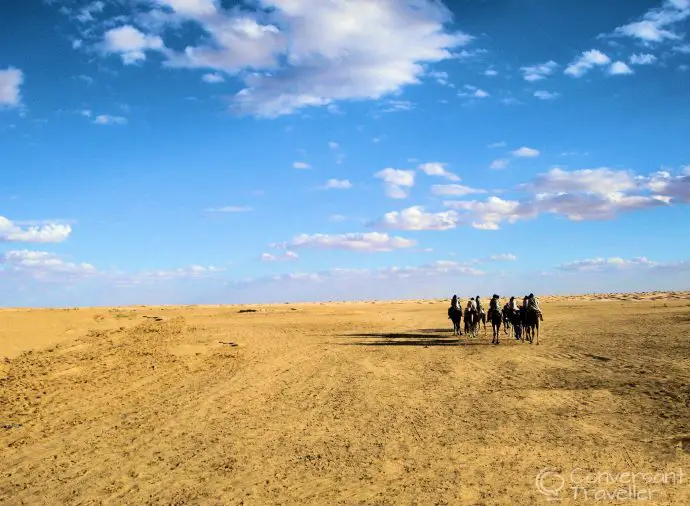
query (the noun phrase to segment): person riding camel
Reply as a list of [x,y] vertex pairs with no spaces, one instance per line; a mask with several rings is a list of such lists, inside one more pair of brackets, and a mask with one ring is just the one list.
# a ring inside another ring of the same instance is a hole
[[454,310],[461,311],[460,302],[458,298],[457,295],[453,295],[452,299],[451,300],[451,308],[456,309]]
[[474,298],[473,300],[471,297],[468,301],[466,308],[467,310],[471,312],[476,313],[477,311]]
[[525,295],[523,299],[522,309],[525,310],[527,310],[528,306],[528,302],[529,296],[527,295]]
[[536,298],[533,293],[530,293],[528,297],[528,306],[527,306],[530,310],[534,310],[538,315],[541,321],[543,321],[543,317],[542,312],[539,306],[538,300]]
[[475,299],[476,303],[476,309],[478,314],[480,315],[484,312],[482,304],[479,296],[477,295]]
[[509,308],[512,312],[516,312],[518,309],[518,307],[514,296],[511,296],[509,302]]
[[488,309],[487,317],[490,321],[491,320],[492,312],[495,311],[499,311],[498,307],[499,305],[499,296],[496,294],[494,294],[490,302],[489,311]]

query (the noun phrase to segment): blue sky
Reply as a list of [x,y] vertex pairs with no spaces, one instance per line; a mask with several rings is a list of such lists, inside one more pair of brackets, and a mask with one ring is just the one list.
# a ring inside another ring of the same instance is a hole
[[690,0],[582,0],[575,2],[487,0],[257,0],[245,1],[189,0],[5,1],[0,11],[0,306],[55,306],[158,303],[222,303],[472,295],[678,289],[690,287],[690,241],[686,236],[690,187]]

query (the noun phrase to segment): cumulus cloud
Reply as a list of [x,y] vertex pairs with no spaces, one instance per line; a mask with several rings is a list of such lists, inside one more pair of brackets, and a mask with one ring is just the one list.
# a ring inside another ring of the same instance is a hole
[[509,160],[504,158],[499,159],[493,160],[489,167],[490,169],[497,170],[501,170],[507,168],[509,164]]
[[491,96],[488,92],[484,90],[472,85],[467,84],[462,87],[466,91],[461,91],[456,94],[460,97],[487,98]]
[[495,262],[510,261],[515,261],[518,259],[517,258],[514,254],[507,253],[503,254],[492,255],[486,260]]
[[419,165],[417,168],[429,176],[436,176],[445,178],[451,181],[460,181],[460,177],[446,170],[445,168],[447,164],[438,162],[430,162]]
[[127,119],[123,117],[104,114],[95,117],[92,123],[99,125],[123,125],[127,124]]
[[285,253],[281,254],[262,253],[259,259],[263,262],[275,262],[280,261],[295,260],[299,258],[298,254],[292,251],[286,251]]
[[374,174],[374,177],[382,180],[384,184],[384,189],[388,197],[396,199],[402,199],[408,197],[409,188],[414,187],[415,177],[415,172],[411,170],[402,170],[391,168],[386,168]]
[[299,170],[310,169],[311,167],[311,165],[307,163],[303,162],[294,162],[292,166],[295,169],[301,169]]
[[387,213],[378,221],[372,225],[382,228],[397,230],[448,230],[456,227],[458,223],[458,214],[454,211],[448,211],[436,213],[427,213],[422,206],[413,206],[398,212],[396,211]]
[[577,58],[565,69],[564,73],[572,77],[578,78],[584,75],[596,66],[604,66],[610,64],[611,62],[610,58],[599,50],[590,50],[584,52]]
[[148,282],[177,280],[182,279],[202,279],[216,276],[220,273],[225,272],[225,268],[213,266],[193,265],[187,267],[172,269],[166,269],[145,271],[130,275],[109,275],[116,284],[125,285],[135,285]]
[[162,39],[157,36],[146,35],[131,25],[126,25],[108,30],[104,35],[103,48],[106,52],[120,55],[124,64],[127,65],[134,64],[146,59],[146,51],[153,50],[161,50],[164,46]]
[[561,95],[559,93],[546,91],[547,90],[538,90],[534,92],[534,96],[542,100],[552,100],[557,98]]
[[385,233],[372,232],[370,233],[355,233],[335,235],[321,234],[316,234],[312,235],[302,234],[295,237],[290,241],[286,243],[279,243],[272,245],[274,248],[283,249],[290,248],[294,249],[301,248],[330,249],[335,249],[366,252],[384,252],[412,247],[416,245],[416,241],[396,236],[390,236]]
[[682,22],[690,16],[690,2],[687,0],[664,0],[661,7],[652,9],[643,15],[641,19],[616,28],[613,35],[629,37],[640,40],[645,43],[659,43],[668,40],[678,40],[682,39],[682,35],[674,31],[674,26]]
[[15,242],[38,243],[56,243],[64,241],[68,238],[72,230],[70,225],[64,224],[51,223],[25,227],[24,228],[4,217],[0,216],[0,242]]
[[208,73],[203,75],[202,77],[202,81],[209,84],[215,84],[222,83],[226,80],[225,79],[222,75],[222,74],[215,72],[217,73]]
[[633,70],[625,63],[621,61],[616,61],[610,66],[609,71],[609,75],[628,75],[633,74]]
[[636,65],[649,65],[653,64],[657,61],[657,57],[655,55],[647,53],[636,53],[631,55],[629,60],[631,64]]
[[672,176],[668,171],[660,171],[653,174],[648,178],[643,180],[647,188],[656,194],[668,197],[670,202],[686,203],[690,203],[690,165],[680,171],[680,175],[676,176]]
[[522,147],[517,149],[511,152],[512,155],[516,157],[529,158],[537,157],[540,155],[540,151],[536,149],[522,146]]
[[333,179],[329,179],[322,188],[325,189],[349,189],[353,187],[349,180],[345,179],[343,180]]
[[560,270],[581,272],[586,271],[600,271],[616,269],[622,269],[640,267],[652,267],[658,265],[645,257],[638,257],[630,259],[625,259],[618,257],[603,258],[599,257],[575,261],[562,264],[558,267]]
[[520,69],[522,71],[524,79],[527,81],[532,82],[541,80],[551,76],[558,67],[558,64],[554,61],[549,61],[544,63],[530,66],[525,66]]
[[21,103],[21,86],[24,81],[24,76],[22,71],[12,67],[0,71],[0,107],[18,107]]
[[11,250],[0,254],[0,273],[27,276],[36,280],[49,281],[53,280],[57,281],[95,275],[98,271],[93,265],[86,263],[74,263],[65,261],[55,254],[41,251],[19,250]]
[[536,176],[530,186],[536,193],[587,192],[605,195],[614,192],[624,192],[635,189],[638,185],[632,172],[603,168],[568,171],[558,168],[554,168],[547,172]]
[[513,223],[522,217],[518,212],[520,208],[520,201],[505,200],[495,196],[491,196],[487,200],[483,201],[472,200],[468,201],[445,201],[444,205],[452,209],[464,212],[468,217],[465,221],[471,221],[473,227],[486,230],[497,230],[503,221],[507,221]]
[[445,185],[432,185],[431,190],[432,194],[436,195],[445,196],[462,196],[472,194],[477,194],[486,193],[486,190],[472,188],[470,187],[458,184],[449,184]]
[[[243,77],[245,87],[233,97],[233,110],[241,114],[271,117],[288,114],[307,106],[328,106],[339,100],[378,99],[398,91],[405,86],[418,83],[425,74],[424,64],[439,62],[452,57],[454,48],[468,44],[473,38],[461,32],[450,32],[444,27],[453,19],[450,12],[440,1],[418,0],[412,3],[389,0],[333,0],[326,2],[298,2],[290,0],[258,0],[256,12],[239,8],[225,10],[212,0],[159,0],[173,11],[167,14],[155,7],[147,16],[165,23],[193,22],[204,30],[206,36],[196,44],[179,51],[159,47],[167,60],[166,65],[181,68],[202,68],[234,74],[249,70]],[[129,51],[130,60],[141,59],[144,49],[137,46]],[[155,39],[143,46],[158,45]]]

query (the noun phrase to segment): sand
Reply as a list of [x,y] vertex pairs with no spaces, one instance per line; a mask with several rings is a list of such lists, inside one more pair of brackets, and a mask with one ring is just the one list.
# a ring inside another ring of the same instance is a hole
[[[637,475],[635,494],[645,490],[653,495],[650,504],[690,504],[690,293],[614,294],[540,298],[545,315],[539,347],[503,337],[500,346],[491,345],[491,330],[477,338],[453,337],[446,315],[447,301],[418,301],[232,306],[148,307],[0,311],[0,504],[547,504],[552,495],[566,504],[582,503],[587,473],[597,473],[586,488],[589,494],[629,489],[620,473],[662,473],[667,479],[649,483],[651,475]],[[537,475],[545,468],[558,475]]]

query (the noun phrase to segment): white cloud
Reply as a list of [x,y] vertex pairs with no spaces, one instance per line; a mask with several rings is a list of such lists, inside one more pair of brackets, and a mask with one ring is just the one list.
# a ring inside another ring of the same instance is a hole
[[292,166],[295,169],[310,169],[311,167],[311,165],[307,163],[303,162],[294,162]]
[[343,180],[333,179],[329,179],[324,186],[323,189],[349,189],[353,187],[349,180],[345,179]]
[[645,13],[641,20],[633,22],[615,29],[614,35],[632,37],[640,40],[647,44],[652,43],[658,43],[668,40],[679,40],[683,36],[673,31],[673,26],[683,21],[690,16],[690,3],[686,0],[664,0],[661,7],[652,9]]
[[486,98],[490,96],[490,94],[484,90],[480,89],[479,89],[474,92],[474,97],[479,98]]
[[491,261],[498,262],[505,261],[517,261],[517,257],[513,254],[507,253],[506,254],[502,254],[492,255],[486,260]]
[[498,229],[501,222],[506,221],[513,223],[522,217],[518,212],[521,204],[517,201],[505,200],[491,195],[486,201],[445,201],[444,205],[452,209],[467,212],[473,220],[472,226],[479,229],[492,230]]
[[435,195],[446,196],[463,196],[471,194],[477,194],[486,193],[486,190],[477,189],[462,185],[458,184],[449,184],[445,185],[432,185],[431,189],[431,193]]
[[127,119],[123,117],[118,116],[114,116],[104,114],[96,116],[93,122],[94,124],[103,125],[123,125],[127,123]]
[[621,61],[615,61],[611,66],[609,70],[609,75],[628,75],[633,74],[632,69],[625,63]]
[[225,206],[218,208],[210,208],[206,210],[207,212],[226,213],[242,213],[254,211],[252,207],[244,206]]
[[415,104],[409,101],[405,100],[388,100],[383,103],[382,107],[381,112],[386,113],[390,113],[404,111],[409,111],[415,109]]
[[511,152],[512,155],[516,157],[531,158],[540,156],[540,151],[535,149],[524,146],[518,149]]
[[339,249],[344,250],[368,252],[384,252],[416,246],[416,241],[400,237],[393,236],[383,233],[372,232],[370,233],[356,233],[336,235],[320,234],[316,234],[312,235],[302,234],[295,237],[288,243],[282,243],[271,245],[276,248],[294,248]]
[[97,273],[97,269],[92,264],[82,263],[78,264],[64,261],[59,256],[52,253],[39,251],[21,250],[13,250],[0,254],[0,273],[7,272],[14,274],[26,275],[37,280],[51,280],[80,277],[93,275]]
[[494,77],[498,75],[498,71],[497,71],[494,69],[487,69],[484,73],[485,76]]
[[265,253],[261,253],[260,260],[264,262],[273,262],[291,260],[295,260],[299,258],[298,254],[292,251],[286,251],[285,253],[276,255],[277,254]]
[[329,148],[333,150],[335,150],[339,149],[339,145],[337,142],[331,141],[328,144]]
[[445,86],[453,86],[448,82],[448,77],[449,77],[447,72],[435,71],[427,72],[427,76],[433,79],[435,79],[438,84]]
[[584,52],[565,69],[564,73],[572,77],[578,78],[586,74],[590,70],[596,66],[602,66],[607,65],[611,62],[610,58],[599,50],[590,50]]
[[554,61],[549,61],[544,63],[530,66],[521,67],[521,69],[523,76],[526,81],[532,82],[544,79],[549,76],[551,76],[558,67],[558,64]]
[[625,192],[634,189],[638,186],[633,175],[627,171],[618,171],[603,167],[605,168],[576,170],[568,172],[557,167],[544,174],[537,175],[530,186],[536,193],[589,192],[604,195],[614,192]]
[[72,230],[70,225],[53,223],[31,226],[24,228],[4,217],[0,215],[0,242],[15,242],[38,243],[56,243],[65,241],[70,235]]
[[673,176],[669,173],[664,171],[658,172],[653,174],[644,180],[647,187],[656,194],[666,196],[671,202],[690,203],[690,166],[687,166],[680,171],[680,176]]
[[594,271],[615,270],[639,267],[652,267],[657,264],[644,257],[633,258],[628,260],[618,257],[603,258],[599,257],[565,263],[558,266],[559,270],[580,272],[587,271]]
[[223,83],[225,80],[222,74],[215,72],[217,73],[208,73],[203,75],[202,77],[202,81],[209,84],[214,84]]
[[534,96],[542,100],[551,100],[559,97],[560,95],[559,93],[551,92],[544,90],[539,90],[534,92]]
[[200,279],[213,277],[227,269],[213,266],[192,265],[187,267],[172,269],[154,270],[146,271],[130,275],[112,275],[116,284],[127,285],[135,285],[147,282],[164,281],[183,279]]
[[390,168],[386,168],[374,174],[374,177],[381,179],[384,183],[384,189],[388,197],[396,199],[402,199],[408,196],[408,189],[414,186],[415,176],[415,172],[411,170],[401,170]]
[[684,45],[679,45],[674,47],[673,50],[680,53],[685,54],[690,54],[690,44],[682,44]]
[[507,168],[509,164],[509,160],[504,158],[499,159],[493,160],[489,167],[491,169],[497,170],[501,170]]
[[120,27],[111,29],[106,32],[104,38],[103,47],[106,52],[118,54],[120,55],[125,65],[133,64],[146,59],[146,51],[151,50],[160,50],[164,47],[162,39],[157,36],[152,36],[146,35],[131,25],[125,25]]
[[24,81],[24,76],[22,71],[12,67],[0,71],[0,108],[4,106],[11,107],[18,107],[21,103],[21,92],[20,88]]
[[446,170],[445,168],[447,164],[438,162],[428,162],[418,166],[418,169],[425,173],[426,175],[431,176],[436,176],[445,178],[451,181],[459,181],[460,177]]
[[261,14],[239,9],[221,10],[211,1],[194,2],[195,9],[177,1],[165,0],[176,11],[175,17],[194,21],[204,29],[208,40],[179,52],[164,50],[170,67],[207,68],[234,74],[249,68],[257,70],[244,78],[245,88],[235,95],[233,108],[237,113],[269,117],[288,114],[307,106],[328,106],[339,100],[378,99],[398,91],[405,86],[418,83],[425,72],[423,64],[438,62],[452,57],[451,49],[471,42],[471,37],[460,32],[450,33],[443,26],[453,18],[451,14],[439,1],[417,0],[413,4],[386,0],[373,3],[369,0],[334,0],[326,2],[302,2],[283,0],[260,0]]
[[382,228],[397,230],[434,230],[438,231],[451,229],[456,227],[458,223],[458,214],[454,211],[448,211],[436,213],[427,213],[422,206],[413,206],[398,212],[396,211],[387,213],[377,222],[372,225]]
[[636,65],[649,65],[653,64],[657,61],[657,57],[655,55],[647,53],[636,53],[631,55],[629,60],[631,64]]
[[329,221],[334,222],[341,222],[346,220],[347,219],[344,215],[337,214],[329,216]]
[[475,86],[466,84],[462,88],[468,91],[461,91],[456,94],[460,97],[467,97],[482,98],[486,98],[492,96],[488,92]]

